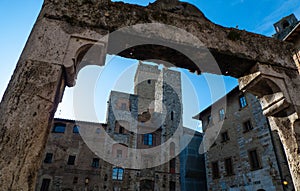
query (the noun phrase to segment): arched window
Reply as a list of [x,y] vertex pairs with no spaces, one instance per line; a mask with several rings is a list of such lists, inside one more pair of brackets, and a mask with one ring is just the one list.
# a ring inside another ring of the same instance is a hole
[[112,147],[112,157],[115,158],[125,158],[123,159],[127,158],[128,150],[128,146],[123,144],[117,143],[115,144],[113,144]]

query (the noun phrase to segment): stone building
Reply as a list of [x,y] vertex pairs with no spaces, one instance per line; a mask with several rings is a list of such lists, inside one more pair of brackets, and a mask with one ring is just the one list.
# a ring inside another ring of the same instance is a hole
[[36,189],[40,191],[61,190],[98,190],[111,190],[118,191],[122,190],[143,191],[151,190],[160,191],[180,191],[180,160],[178,155],[180,151],[180,136],[177,132],[182,132],[182,121],[181,82],[180,73],[153,65],[139,63],[135,78],[135,94],[130,94],[112,91],[109,98],[106,124],[94,123],[62,119],[54,119],[51,132],[47,142],[43,163],[39,171]]
[[293,56],[295,62],[299,70],[300,68],[300,23],[293,13],[290,15],[283,18],[279,21],[274,24],[274,27],[276,31],[276,34],[273,35],[273,37],[279,40],[280,40],[292,43],[294,45]]
[[296,15],[292,14],[283,18],[279,21],[274,24],[274,27],[276,31],[276,34],[273,35],[274,38],[281,40],[286,40],[286,39],[295,28],[296,30],[296,25],[298,28],[299,22],[295,16]]
[[[199,132],[194,132],[187,128],[185,128],[183,137],[181,138],[181,142],[188,141],[189,141],[188,145],[184,148],[180,154],[180,170],[181,186],[181,190],[184,191],[199,191],[197,190],[203,191],[207,190],[206,185],[206,176],[205,165],[204,154],[200,154],[199,152],[199,148],[203,138],[203,134]],[[183,145],[185,145],[184,142]]]
[[[192,72],[222,74],[238,78],[240,89],[258,96],[261,101],[263,112],[268,118],[271,126],[278,131],[286,153],[294,182],[296,190],[300,190],[299,150],[300,108],[299,94],[300,90],[300,78],[297,67],[291,55],[292,51],[291,44],[233,28],[226,28],[210,22],[200,10],[185,2],[164,0],[159,0],[145,7],[127,4],[122,2],[102,1],[44,0],[42,8],[18,62],[16,68],[2,99],[0,105],[0,146],[2,155],[0,155],[0,190],[34,190],[38,170],[40,166],[45,148],[54,114],[61,99],[66,86],[73,87],[76,83],[76,77],[82,66],[80,62],[91,46],[96,45],[99,50],[95,56],[100,59],[92,59],[85,65],[93,65],[104,66],[106,53],[142,60],[159,59],[171,63],[178,67],[188,69]],[[210,58],[203,47],[211,51],[220,70],[215,70]],[[130,27],[112,39],[112,34],[125,27]],[[181,51],[174,51],[174,47],[181,47]],[[111,47],[117,45],[116,49]]]
[[[294,190],[288,166],[280,140],[276,131],[271,131],[266,117],[262,114],[262,110],[258,99],[253,95],[249,93],[243,93],[235,88],[224,97],[200,113],[199,118],[202,122],[204,134],[208,134],[215,131],[215,136],[206,136],[205,139],[207,152],[205,156],[207,175],[207,182],[208,190],[247,190],[251,191]],[[287,183],[287,185],[282,184]]]

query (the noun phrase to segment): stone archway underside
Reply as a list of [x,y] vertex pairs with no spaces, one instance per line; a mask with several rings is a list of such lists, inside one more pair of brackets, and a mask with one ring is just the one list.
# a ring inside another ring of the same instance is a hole
[[[297,96],[299,92],[299,74],[292,58],[292,45],[259,35],[231,28],[225,28],[210,22],[200,11],[190,4],[164,0],[160,0],[146,7],[121,3],[113,3],[101,0],[89,0],[85,1],[77,0],[45,0],[43,7],[20,58],[8,87],[1,102],[0,110],[0,190],[34,190],[35,180],[53,117],[66,85],[73,86],[76,73],[76,56],[81,47],[96,43],[101,49],[99,65],[103,65],[106,53],[117,53],[122,56],[140,59],[158,58],[172,63],[179,67],[186,68],[192,71],[215,73],[200,48],[205,46],[212,54],[218,63],[222,74],[240,78],[240,88],[254,93],[261,98],[264,112],[269,118],[273,128],[278,129],[286,151],[296,188],[300,191],[299,142],[294,132],[294,122],[298,119],[299,103]],[[150,44],[119,52],[111,48],[111,44],[117,43],[121,51],[132,44],[126,39],[116,42],[111,38],[106,41],[97,41],[105,35],[123,27],[145,23],[160,23],[173,26],[187,31],[197,37],[203,43],[202,47],[192,41],[185,41],[185,35],[179,36],[166,35],[163,30],[155,34],[145,33],[139,28],[128,32],[132,37],[141,42],[153,37],[188,50],[194,52],[195,58],[201,65],[201,70],[182,54],[171,49]],[[264,91],[265,85],[270,81],[278,85],[280,92]]]

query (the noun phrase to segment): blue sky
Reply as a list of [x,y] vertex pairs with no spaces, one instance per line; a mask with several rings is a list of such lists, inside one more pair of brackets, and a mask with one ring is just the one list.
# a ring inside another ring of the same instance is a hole
[[[252,32],[270,36],[274,33],[273,24],[283,17],[293,13],[300,19],[300,0],[208,0],[187,0],[191,3],[195,5],[205,14],[207,18],[216,23],[228,27],[237,27]],[[42,5],[42,0],[28,0],[24,1],[8,0],[0,0],[0,22],[1,26],[0,33],[0,50],[1,61],[0,70],[0,99],[4,92],[19,57],[28,37]],[[199,106],[198,109],[200,110],[208,106],[210,102],[218,97],[222,96],[222,92],[214,93],[219,89],[218,84],[214,85],[213,90],[207,91],[207,83],[204,76],[200,77],[183,71],[184,79],[192,86],[186,85],[189,88],[183,96],[188,97],[193,89],[194,89],[198,97]],[[67,92],[64,99],[68,100],[64,105],[59,108],[57,116],[63,117],[69,113],[68,107],[72,107],[71,93]],[[133,64],[124,65],[123,72],[120,72],[120,78],[123,79],[122,75],[132,75]],[[227,91],[236,85],[236,80],[226,78],[225,82]],[[126,0],[125,2],[143,5],[147,5],[151,1],[141,0]],[[109,85],[107,85],[107,89],[114,87],[120,90],[125,91],[119,83],[113,82]],[[205,76],[210,79],[214,79],[214,76],[209,75]],[[213,98],[210,92],[218,95]],[[117,67],[112,64],[111,67],[113,68]]]

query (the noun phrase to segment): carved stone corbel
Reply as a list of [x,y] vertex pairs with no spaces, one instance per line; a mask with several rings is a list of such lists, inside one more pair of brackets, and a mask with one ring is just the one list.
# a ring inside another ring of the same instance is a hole
[[107,50],[107,42],[101,41],[94,39],[90,39],[80,36],[71,36],[68,44],[68,48],[67,48],[63,63],[65,70],[66,85],[70,87],[74,86],[76,82],[76,76],[80,69],[87,65],[97,65],[101,66],[105,64],[105,58]]
[[286,77],[284,73],[278,73],[269,65],[264,65],[257,62],[257,65],[251,69],[250,74],[244,76],[239,79],[239,86],[242,91],[247,91],[257,96],[260,100],[260,101],[264,115],[269,116],[280,117],[287,116],[295,111],[290,94],[288,90],[288,86],[286,83]]

